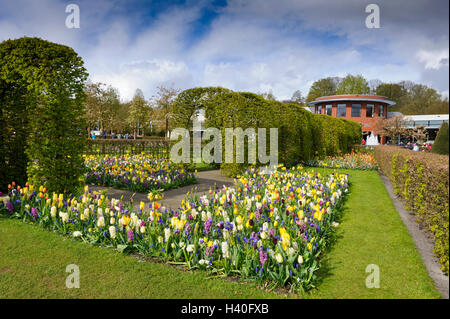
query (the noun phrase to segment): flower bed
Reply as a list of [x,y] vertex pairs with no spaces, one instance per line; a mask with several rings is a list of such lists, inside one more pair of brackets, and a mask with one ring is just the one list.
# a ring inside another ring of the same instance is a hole
[[340,168],[349,169],[372,170],[377,170],[377,165],[374,156],[368,152],[354,152],[339,156],[329,156],[322,159],[314,159],[305,163],[307,166],[318,167],[325,167]]
[[165,190],[195,183],[196,181],[194,174],[186,170],[179,165],[172,163],[167,159],[154,157],[153,155],[143,153],[138,155],[90,155],[84,156],[87,169],[86,178],[86,183],[89,184],[109,186],[116,188],[120,188],[127,189],[138,192],[147,192],[152,190],[161,189]]
[[305,172],[300,168],[289,170],[283,169],[270,175],[262,175],[251,169],[237,180],[235,187],[212,190],[206,196],[188,196],[178,211],[169,211],[154,201],[147,209],[142,201],[138,211],[132,213],[131,205],[93,193],[86,186],[84,194],[77,198],[68,198],[55,194],[51,196],[43,188],[35,192],[31,185],[23,188],[12,186],[9,195],[0,202],[0,211],[26,222],[38,224],[46,228],[81,238],[92,244],[114,247],[122,251],[138,251],[147,256],[159,257],[168,262],[183,264],[192,269],[205,269],[218,276],[236,275],[242,278],[253,279],[261,283],[270,282],[272,287],[288,285],[293,292],[314,287],[316,272],[320,265],[321,254],[328,245],[339,215],[343,197],[348,189],[347,175],[335,173],[326,176],[312,172]]

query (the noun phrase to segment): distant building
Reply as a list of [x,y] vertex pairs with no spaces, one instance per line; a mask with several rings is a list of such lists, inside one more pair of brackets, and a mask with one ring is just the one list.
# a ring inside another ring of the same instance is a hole
[[[314,113],[318,114],[322,114],[354,121],[359,122],[362,126],[362,134],[365,139],[369,134],[375,130],[375,123],[378,118],[387,118],[388,111],[388,107],[396,105],[396,103],[383,96],[360,94],[352,95],[337,95],[320,97],[308,103],[308,105],[314,107]],[[381,138],[378,142],[384,143],[385,138]]]
[[437,114],[433,115],[407,115],[403,117],[406,122],[406,128],[412,128],[422,126],[427,130],[427,140],[435,140],[438,131],[441,125],[445,122],[449,123],[449,114]]

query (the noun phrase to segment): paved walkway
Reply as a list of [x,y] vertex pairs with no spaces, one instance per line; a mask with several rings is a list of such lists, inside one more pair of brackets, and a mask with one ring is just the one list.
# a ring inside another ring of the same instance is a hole
[[[163,192],[164,197],[161,201],[163,206],[170,209],[177,209],[185,197],[187,192],[191,193],[195,192],[200,195],[208,192],[210,188],[218,187],[222,189],[223,185],[229,186],[234,184],[233,179],[221,175],[220,170],[211,170],[209,171],[204,171],[196,173],[197,184],[194,184],[166,191]],[[119,198],[122,196],[125,201],[130,200],[133,196],[133,207],[138,208],[141,200],[147,205],[150,202],[147,198],[147,193],[137,193],[127,190],[120,190],[109,187],[93,186],[89,186],[93,191],[108,190],[108,198]]]
[[408,229],[411,236],[431,278],[434,280],[436,287],[441,294],[443,298],[448,299],[449,297],[449,277],[442,272],[437,256],[433,252],[433,248],[434,244],[432,239],[427,236],[416,221],[415,215],[413,212],[406,210],[401,200],[395,194],[392,184],[388,177],[380,172],[379,174],[397,210],[405,225]]

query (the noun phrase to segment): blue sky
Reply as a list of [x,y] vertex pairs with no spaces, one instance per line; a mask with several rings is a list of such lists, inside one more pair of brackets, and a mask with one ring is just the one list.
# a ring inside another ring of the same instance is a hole
[[[385,0],[374,2],[380,6],[381,29],[369,29],[365,27],[366,7],[372,1],[350,0],[291,0],[151,1],[137,0],[125,1],[113,0],[81,1],[45,0],[0,0],[0,41],[23,36],[34,36],[73,47],[83,59],[92,81],[99,81],[118,88],[123,100],[131,99],[136,88],[141,88],[148,99],[154,94],[159,84],[183,89],[199,86],[223,86],[231,89],[259,93],[271,91],[279,100],[290,98],[295,90],[300,89],[305,96],[314,80],[329,76],[344,76],[349,73],[362,75],[369,79],[378,79],[385,82],[408,80],[427,84],[447,96],[449,92],[449,67],[448,0]],[[81,29],[68,29],[65,25],[65,6],[71,3],[80,7]]]

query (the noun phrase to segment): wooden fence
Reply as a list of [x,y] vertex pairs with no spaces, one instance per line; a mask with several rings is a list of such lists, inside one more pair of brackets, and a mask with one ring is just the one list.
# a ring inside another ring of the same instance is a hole
[[131,154],[139,154],[143,152],[149,154],[160,157],[169,157],[169,140],[164,138],[158,138],[156,139],[140,139],[136,140],[132,139],[102,139],[88,140],[85,154],[114,154],[118,155]]

